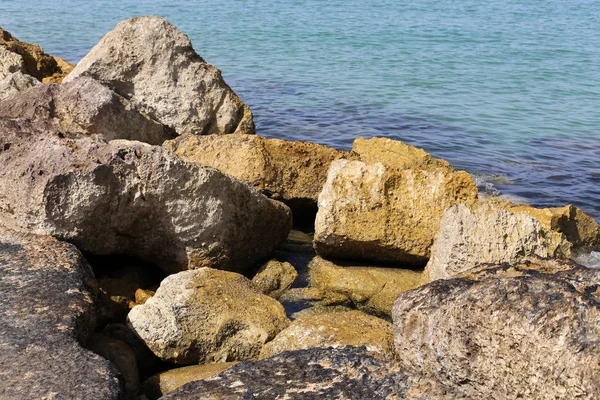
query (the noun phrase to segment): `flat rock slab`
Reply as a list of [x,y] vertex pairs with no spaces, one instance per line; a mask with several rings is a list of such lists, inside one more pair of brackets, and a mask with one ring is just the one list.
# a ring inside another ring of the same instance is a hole
[[93,275],[87,262],[75,247],[47,236],[19,234],[0,227],[0,382],[0,399],[124,399],[125,394],[116,369],[106,360],[82,347],[79,342],[85,342],[94,328],[94,318],[93,301],[95,292]]

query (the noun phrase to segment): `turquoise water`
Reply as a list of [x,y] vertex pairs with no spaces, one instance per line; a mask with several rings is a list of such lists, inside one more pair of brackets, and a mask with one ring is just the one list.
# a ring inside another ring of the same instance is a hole
[[387,136],[414,144],[476,175],[483,189],[519,197],[537,206],[557,206],[572,202],[598,218],[600,209],[600,1],[560,0],[487,0],[356,1],[352,0],[171,1],[105,0],[90,1],[60,0],[49,2],[0,0],[0,25],[22,40],[39,43],[49,52],[76,63],[118,21],[134,15],[153,14],[164,16],[190,36],[197,51],[208,61],[218,66],[231,87],[253,108],[259,134],[274,137],[309,140],[347,149],[356,136]]

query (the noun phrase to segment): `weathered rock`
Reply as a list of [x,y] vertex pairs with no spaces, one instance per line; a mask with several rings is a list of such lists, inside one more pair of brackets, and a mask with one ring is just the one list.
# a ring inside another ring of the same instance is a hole
[[140,379],[135,355],[131,348],[124,342],[120,340],[111,337],[96,333],[90,339],[86,347],[95,353],[112,362],[116,367],[123,377],[125,384],[125,388],[127,393],[130,397],[136,394],[140,387]]
[[69,81],[79,76],[91,76],[130,101],[136,108],[180,134],[190,133],[195,134],[254,133],[254,125],[251,111],[224,82],[218,69],[205,61],[195,52],[188,37],[163,18],[154,16],[133,17],[121,22],[100,41],[78,64],[64,81]]
[[[395,347],[399,362],[407,372],[436,380],[445,386],[454,388],[469,398],[502,399],[595,399],[600,391],[600,327],[597,323],[600,317],[600,302],[591,292],[597,288],[600,281],[600,271],[578,268],[550,275],[536,274],[474,281],[467,279],[439,280],[400,295],[393,308]],[[588,281],[577,290],[570,280]]]
[[302,317],[297,319],[275,337],[275,339],[265,344],[260,354],[260,358],[267,358],[285,351],[318,348],[353,346],[365,346],[367,351],[392,356],[392,324],[376,317],[370,316],[356,310],[344,312],[336,312]]
[[114,366],[99,356],[83,348],[80,344],[88,339],[95,326],[93,304],[95,292],[95,281],[89,265],[75,247],[47,236],[38,236],[16,233],[0,227],[0,382],[0,399],[123,399],[125,394]]
[[25,118],[35,123],[40,129],[58,132],[65,136],[78,137],[96,134],[107,140],[120,139],[136,140],[159,145],[173,136],[166,127],[133,108],[128,100],[120,96],[91,78],[83,77],[61,85],[55,84],[41,85],[13,96],[0,103],[0,116],[8,118]]
[[137,142],[117,140],[108,143],[95,138],[67,139],[28,129],[17,121],[0,121],[0,217],[14,228],[53,235],[73,243],[83,250],[95,254],[125,254],[153,262],[169,273],[191,268],[207,266],[241,271],[269,255],[285,238],[291,227],[290,209],[280,203],[269,199],[242,183],[215,170],[187,163],[166,149]]
[[272,260],[263,265],[252,279],[252,282],[259,291],[266,295],[276,298],[289,288],[298,276],[296,269],[289,262],[281,262],[276,260]]
[[22,66],[19,70],[39,81],[60,83],[65,76],[72,70],[74,66],[58,57],[47,55],[39,45],[22,42],[15,38],[8,32],[0,28],[0,46],[10,52],[19,55],[22,59]]
[[386,399],[404,399],[409,386],[409,379],[394,365],[360,348],[346,347],[337,349],[312,349],[287,352],[256,362],[242,362],[221,373],[216,377],[189,383],[164,396],[164,400],[208,400],[279,399],[301,400],[308,399],[351,399],[356,400],[369,399],[373,400]]
[[430,255],[430,249],[439,227],[444,210],[453,205],[461,203],[473,204],[477,197],[477,188],[471,176],[465,172],[453,172],[445,167],[433,170],[389,168],[379,163],[368,165],[360,161],[337,160],[331,164],[326,183],[319,197],[317,217],[315,223],[315,249],[319,255],[340,258],[348,258],[375,261],[400,262],[418,266],[424,266]]
[[154,296],[155,292],[155,291],[141,289],[137,289],[135,293],[135,303],[138,305],[144,304],[147,300]]
[[571,260],[565,259],[544,259],[530,256],[524,258],[513,264],[506,263],[502,264],[480,264],[458,275],[457,278],[465,278],[473,280],[481,280],[493,278],[502,278],[546,274],[553,274],[564,271],[569,271],[575,268],[582,268],[582,266]]
[[324,314],[328,314],[338,312],[345,312],[352,311],[355,309],[344,305],[318,305],[313,306],[297,311],[290,315],[290,319],[295,320],[304,317]]
[[[0,101],[15,95],[21,91],[37,85],[41,84],[37,79],[23,72],[24,66],[24,62],[22,57],[16,53],[11,52],[0,45]],[[2,33],[0,27],[0,34]]]
[[155,374],[143,383],[141,392],[150,400],[154,400],[190,382],[196,381],[212,377],[233,366],[235,362],[217,363],[189,366],[177,368]]
[[210,135],[206,136],[185,135],[163,144],[185,159],[206,166],[214,167],[225,173],[245,182],[272,198],[284,201],[291,206],[314,206],[326,180],[329,166],[333,160],[351,157],[349,152],[337,150],[322,145],[305,142],[293,142],[277,139],[269,139],[253,135]]
[[[598,226],[580,211],[569,206],[560,211],[552,210],[538,210],[527,207],[509,207],[504,204],[493,202],[484,202],[471,207],[460,205],[449,208],[442,219],[441,228],[433,246],[431,258],[425,269],[432,280],[439,279],[446,279],[466,271],[482,263],[498,264],[503,263],[513,264],[527,256],[534,256],[544,258],[567,258],[573,255],[574,246],[588,245],[595,242],[593,231]],[[578,235],[576,231],[581,231],[583,235]],[[556,219],[551,215],[559,215]]]
[[180,364],[220,362],[252,359],[257,357],[263,345],[288,325],[289,321],[281,304],[273,299],[260,293],[247,278],[235,273],[205,268],[192,271],[186,271],[168,276],[161,284],[155,295],[144,304],[134,307],[130,312],[128,318],[129,324],[155,354],[165,360]]
[[317,256],[309,263],[309,279],[311,286],[317,289],[323,293],[323,302],[327,304],[334,304],[338,302],[345,304],[350,302],[359,309],[367,313],[390,318],[393,304],[400,293],[413,289],[428,282],[427,277],[422,271],[416,271],[407,269],[349,265],[339,265]]

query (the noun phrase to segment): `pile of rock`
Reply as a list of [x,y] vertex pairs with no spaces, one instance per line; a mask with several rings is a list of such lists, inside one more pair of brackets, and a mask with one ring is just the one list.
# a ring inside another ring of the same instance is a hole
[[[417,148],[386,138],[356,139],[350,152],[315,144],[255,136],[251,112],[222,79],[218,69],[204,61],[193,49],[188,38],[161,17],[137,17],[118,23],[75,68],[0,30],[0,263],[0,374],[7,385],[0,387],[0,398],[218,399],[327,397],[344,399],[597,398],[600,391],[599,273],[568,260],[583,251],[600,248],[600,225],[574,206],[542,210],[479,197],[473,177]],[[295,246],[280,247],[290,232],[293,219],[305,218],[314,209],[314,237],[295,234]],[[306,271],[280,257],[299,248],[308,263]],[[302,303],[303,311],[288,305]]]

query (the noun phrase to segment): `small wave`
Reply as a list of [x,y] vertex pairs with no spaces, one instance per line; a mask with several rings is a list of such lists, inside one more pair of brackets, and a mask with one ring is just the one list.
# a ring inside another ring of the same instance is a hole
[[573,258],[576,262],[584,266],[591,268],[600,268],[600,251],[591,251],[591,252],[578,255]]

